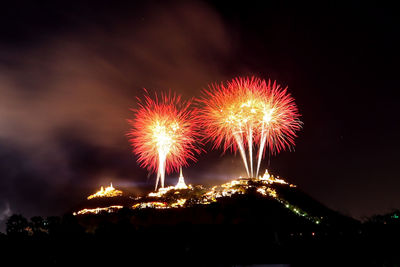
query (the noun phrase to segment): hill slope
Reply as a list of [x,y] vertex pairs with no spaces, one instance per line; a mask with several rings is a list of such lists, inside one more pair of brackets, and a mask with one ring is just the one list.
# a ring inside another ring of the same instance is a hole
[[142,197],[123,196],[94,198],[85,201],[75,208],[75,213],[82,222],[94,232],[96,225],[88,226],[85,222],[101,221],[105,218],[117,217],[121,210],[131,215],[130,222],[136,226],[189,224],[247,224],[272,226],[276,229],[287,228],[294,230],[299,228],[316,229],[323,227],[337,227],[341,225],[355,225],[357,221],[333,211],[310,197],[295,186],[284,181],[268,175],[263,178],[237,179],[227,183],[209,188],[201,186],[191,186],[162,188],[158,191]]

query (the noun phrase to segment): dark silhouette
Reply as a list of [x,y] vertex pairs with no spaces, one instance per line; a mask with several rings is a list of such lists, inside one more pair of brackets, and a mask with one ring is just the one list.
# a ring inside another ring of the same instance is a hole
[[14,214],[7,220],[6,227],[6,231],[7,235],[12,236],[23,236],[28,235],[29,231],[31,230],[29,226],[28,221],[26,218],[19,214]]
[[170,264],[186,266],[233,266],[260,263],[286,263],[323,266],[334,265],[394,266],[400,262],[398,255],[398,246],[394,245],[400,237],[400,211],[394,211],[388,214],[373,216],[363,223],[338,214],[331,214],[324,223],[318,224],[294,214],[275,202],[250,193],[221,199],[217,202],[209,205],[199,205],[188,208],[180,208],[163,210],[151,209],[133,210],[125,208],[113,213],[77,216],[68,213],[62,217],[32,217],[30,221],[19,215],[12,215],[7,222],[7,235],[0,236],[5,258],[10,257],[16,264],[37,263],[56,265],[91,264],[121,264],[126,261],[131,263],[145,260],[147,266],[162,264]]

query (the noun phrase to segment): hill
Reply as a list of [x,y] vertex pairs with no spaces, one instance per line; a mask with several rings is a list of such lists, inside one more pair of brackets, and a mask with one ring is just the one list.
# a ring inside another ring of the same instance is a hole
[[74,214],[86,229],[91,232],[96,231],[98,224],[105,220],[114,221],[122,209],[131,216],[130,222],[136,226],[191,224],[196,225],[240,224],[267,225],[276,230],[285,228],[285,231],[301,231],[302,227],[314,232],[323,227],[335,227],[357,225],[357,221],[332,210],[326,207],[303,192],[296,186],[266,173],[264,177],[247,179],[240,178],[227,183],[209,188],[199,185],[195,186],[183,184],[173,187],[161,188],[157,191],[141,197],[127,196],[120,195],[111,197],[100,197],[88,199],[75,207]]
[[[152,258],[153,254],[170,259],[172,254],[179,258],[179,262],[195,258],[201,259],[202,263],[215,259],[225,263],[294,262],[311,252],[332,257],[332,251],[339,247],[343,257],[355,252],[351,240],[359,232],[360,222],[329,209],[303,192],[296,186],[266,173],[265,177],[246,179],[241,178],[209,188],[200,185],[194,186],[186,184],[174,187],[162,188],[145,196],[128,196],[102,197],[85,200],[80,206],[85,208],[74,211],[76,220],[86,233],[90,233],[107,243],[112,243],[121,240],[132,243],[130,248],[145,257]],[[114,244],[120,250],[127,249]],[[94,245],[100,251],[102,246]]]
[[304,266],[365,266],[398,263],[396,246],[391,245],[400,235],[398,230],[399,212],[377,218],[369,223],[362,224],[354,219],[342,215],[326,207],[303,192],[296,186],[269,175],[256,179],[237,179],[227,183],[209,188],[200,185],[194,186],[181,183],[174,187],[163,188],[144,196],[131,196],[110,187],[102,190],[95,197],[85,200],[62,218],[32,219],[29,224],[16,214],[13,220],[13,232],[0,238],[0,243],[5,245],[4,255],[11,258],[12,252],[23,252],[26,257],[13,257],[14,260],[25,264],[35,262],[68,265],[79,263],[83,265],[104,265],[145,262],[147,266],[243,266],[260,263],[288,263]]

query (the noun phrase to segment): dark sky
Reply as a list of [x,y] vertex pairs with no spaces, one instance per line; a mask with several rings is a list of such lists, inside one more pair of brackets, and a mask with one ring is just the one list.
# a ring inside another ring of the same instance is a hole
[[[295,152],[285,152],[266,160],[263,165],[276,174],[297,185],[304,191],[329,207],[357,218],[400,208],[398,160],[400,126],[398,117],[399,63],[399,17],[394,7],[380,3],[372,4],[365,1],[324,3],[290,3],[281,1],[209,2],[120,1],[11,1],[0,8],[0,221],[12,213],[21,213],[28,217],[35,215],[60,215],[102,185],[112,182],[117,186],[139,193],[153,186],[155,177],[138,167],[125,136],[129,128],[126,119],[133,117],[129,109],[136,106],[135,97],[142,95],[142,88],[153,90],[173,90],[187,97],[199,96],[202,89],[211,83],[248,75],[272,79],[289,88],[301,112],[304,127],[297,138]],[[221,156],[221,151],[210,151],[184,171],[188,183],[216,184],[244,174],[240,157],[228,154]],[[177,174],[167,176],[167,183],[175,184]]]

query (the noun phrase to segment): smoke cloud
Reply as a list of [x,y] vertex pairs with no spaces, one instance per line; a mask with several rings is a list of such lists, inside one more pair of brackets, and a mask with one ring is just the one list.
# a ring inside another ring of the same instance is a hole
[[144,7],[130,15],[103,17],[97,22],[77,18],[71,14],[75,26],[59,33],[52,30],[21,47],[0,43],[0,171],[0,202],[9,201],[12,210],[31,216],[35,214],[47,215],[61,212],[83,197],[95,186],[111,182],[125,184],[144,182],[147,173],[137,167],[125,136],[129,126],[125,121],[132,115],[129,109],[135,107],[135,97],[141,95],[143,87],[152,90],[173,90],[187,97],[194,97],[209,83],[224,79],[226,75],[222,70],[232,52],[229,36],[222,22],[213,10],[200,3],[172,5],[161,5],[151,9]]

